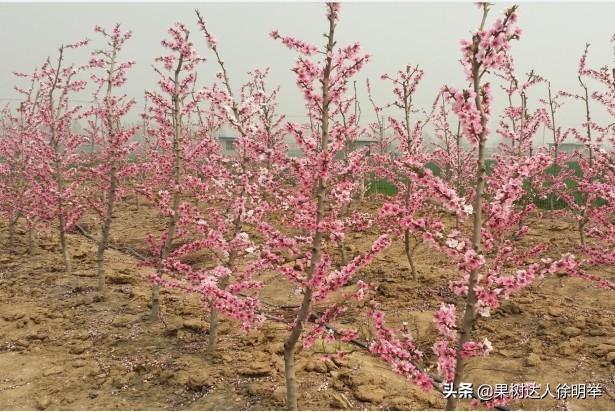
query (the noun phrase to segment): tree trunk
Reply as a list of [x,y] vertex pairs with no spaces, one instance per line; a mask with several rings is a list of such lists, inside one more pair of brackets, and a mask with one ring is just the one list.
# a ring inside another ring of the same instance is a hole
[[[456,365],[453,384],[453,388],[458,389],[464,374],[465,363],[462,354],[464,344],[470,340],[475,315],[477,299],[475,289],[478,279],[478,271],[474,270],[470,274],[465,310],[460,330],[459,340],[457,344],[456,359]],[[484,184],[483,167],[483,144],[479,144],[479,170],[482,170],[478,174],[475,204],[474,207],[474,219],[473,238],[474,248],[479,254],[480,242],[480,233],[482,224],[481,213],[482,209],[481,200],[482,192]],[[445,410],[455,410],[457,405],[457,399],[449,396]]]
[[[175,216],[177,213],[179,201],[179,195],[176,193],[173,200],[173,209],[175,212],[173,216],[169,216],[167,226],[167,230],[165,242],[162,248],[157,268],[157,272],[159,275],[162,271],[163,262],[170,253],[172,245],[172,240],[175,234],[175,224],[176,226]],[[154,284],[152,288],[152,301],[150,315],[150,320],[155,321],[160,321],[160,302],[159,291],[160,287],[158,284]]]
[[[304,325],[310,313],[313,290],[307,286],[304,291],[303,300],[290,333],[284,344],[285,375],[287,398],[287,410],[298,410],[294,358],[296,345],[303,331]],[[328,149],[329,131],[329,106],[331,101],[329,93],[331,72],[333,63],[332,54],[335,43],[334,38],[335,18],[333,13],[329,13],[329,32],[325,36],[328,40],[326,48],[325,66],[323,71],[322,88],[321,151],[326,153]],[[318,229],[325,211],[325,201],[326,189],[322,178],[318,178],[315,194],[317,202],[315,221],[316,230],[312,240],[312,254],[306,274],[306,284],[310,281],[321,258],[321,254],[323,235]]]
[[284,345],[284,356],[285,376],[285,380],[287,391],[286,395],[287,397],[287,409],[293,411],[298,409],[297,401],[296,386],[296,378],[294,360],[294,344],[290,345],[288,341]]
[[33,225],[29,227],[28,232],[28,247],[27,254],[31,256],[34,252],[36,246],[35,239],[35,232],[34,227]]
[[[60,162],[56,159],[55,163],[56,181],[57,189],[59,194],[58,203],[59,234],[65,270],[68,274],[72,273],[72,269],[69,252],[67,246],[65,228],[66,221],[63,197],[64,195],[64,184],[63,175]],[[54,146],[54,150],[57,154],[59,150],[57,142]]]
[[[210,322],[208,343],[207,354],[211,357],[215,353],[217,338],[217,334],[219,322],[218,316],[219,312],[217,308],[214,305],[212,300],[211,305]],[[224,277],[220,282],[219,287],[224,290],[228,285],[230,280],[229,277]],[[234,260],[234,256],[229,257],[229,268],[232,268],[233,263],[230,261]]]
[[[287,397],[287,410],[298,410],[298,398],[296,388],[296,377],[294,361],[294,357],[296,345],[302,333],[306,321],[309,314],[312,298],[312,290],[308,288],[305,291],[303,300],[299,311],[297,315],[296,322],[284,344],[285,377]],[[320,258],[320,247],[318,247],[318,261]],[[314,273],[312,269],[309,278]],[[314,257],[311,262],[315,262]],[[320,233],[316,234],[319,238]]]
[[34,230],[34,225],[32,225],[28,230],[28,255],[30,255],[34,254],[34,250],[36,247],[36,241],[35,237],[36,233]]
[[[174,130],[173,137],[173,144],[172,148],[173,152],[173,196],[171,209],[173,213],[168,217],[165,243],[162,247],[157,269],[157,273],[161,274],[163,262],[171,252],[173,239],[175,235],[176,224],[178,219],[180,196],[179,190],[181,181],[181,123],[180,100],[178,95],[179,81],[179,76],[183,63],[183,55],[181,55],[174,73],[174,85],[175,89],[172,97],[173,107],[173,113],[172,117]],[[154,285],[152,289],[152,305],[150,315],[151,320],[158,321],[160,317],[159,285]]]
[[581,246],[586,246],[586,243],[584,230],[586,222],[584,221],[580,221],[578,224],[578,228],[580,239]]
[[340,267],[342,267],[346,266],[347,262],[347,255],[344,242],[342,241],[341,240],[338,244],[339,251],[340,255]]
[[112,166],[110,180],[110,185],[107,194],[106,215],[103,223],[101,236],[99,240],[97,254],[98,272],[97,270],[98,288],[99,293],[104,295],[106,292],[104,254],[108,244],[108,240],[111,226],[117,185],[117,172],[115,166]]
[[63,214],[61,211],[59,218],[59,229],[60,241],[65,269],[66,273],[71,274],[72,272],[71,260],[70,257],[66,240],[65,225],[65,219]]
[[[475,200],[473,210],[473,248],[477,255],[481,253],[482,206],[482,197],[485,180],[486,169],[485,164],[485,132],[487,121],[480,95],[480,76],[479,74],[480,66],[476,59],[476,55],[472,57],[472,75],[473,87],[475,94],[474,102],[475,108],[479,110],[481,119],[482,133],[478,136],[478,154],[476,174]],[[470,340],[475,317],[477,298],[475,288],[478,282],[478,270],[474,270],[470,273],[468,285],[468,294],[466,300],[466,305],[460,329],[459,339],[457,343],[456,354],[456,363],[453,384],[453,389],[458,390],[459,386],[462,381],[464,374],[465,363],[462,354],[464,344]],[[446,410],[455,410],[457,406],[457,399],[451,396],[447,399]],[[482,30],[487,16],[488,8],[484,5],[484,12],[482,22],[479,30]],[[475,37],[473,41],[475,44],[478,40]]]
[[[167,230],[165,242],[162,248],[158,263],[157,272],[159,275],[162,271],[163,261],[165,260],[171,251],[172,245],[172,240],[175,235],[175,229],[176,223],[175,216],[177,215],[179,202],[179,194],[175,192],[173,200],[173,205],[172,209],[174,212],[173,216],[169,216],[167,226]],[[156,283],[152,289],[152,302],[150,314],[150,318],[152,321],[156,321],[160,320],[160,301],[159,292],[160,286]]]
[[413,255],[415,248],[412,244],[411,239],[411,235],[409,229],[406,229],[404,233],[404,248],[410,267],[413,281],[417,279],[417,275],[415,265],[413,259]]

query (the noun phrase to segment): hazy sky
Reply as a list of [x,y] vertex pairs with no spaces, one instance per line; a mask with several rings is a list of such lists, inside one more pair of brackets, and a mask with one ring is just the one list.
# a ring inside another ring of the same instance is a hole
[[[40,65],[48,55],[54,56],[58,45],[88,37],[94,40],[93,47],[101,44],[99,36],[92,31],[95,24],[109,27],[118,22],[135,34],[125,49],[125,57],[136,60],[137,64],[130,73],[125,92],[142,102],[143,89],[155,88],[157,78],[151,67],[154,58],[161,54],[160,40],[166,37],[166,29],[178,20],[192,29],[194,42],[202,55],[211,57],[204,40],[197,29],[194,9],[198,8],[205,17],[227,64],[235,89],[246,79],[245,72],[254,68],[271,67],[270,85],[281,85],[280,108],[297,122],[304,116],[303,103],[290,70],[296,55],[268,36],[272,29],[321,45],[325,27],[324,8],[321,3],[202,3],[90,3],[0,4],[0,100],[15,98],[13,70],[28,71]],[[379,79],[380,74],[394,71],[408,63],[420,65],[426,72],[416,96],[416,104],[428,108],[442,84],[464,87],[463,73],[458,61],[460,57],[459,40],[468,37],[480,20],[480,11],[472,3],[343,3],[338,33],[339,45],[359,40],[365,52],[373,54],[373,60],[358,77],[364,121],[373,117],[364,90],[365,76],[371,79],[377,101],[383,104],[391,99],[389,85]],[[533,68],[552,82],[554,88],[578,91],[577,70],[578,61],[586,41],[592,44],[588,61],[591,66],[613,65],[613,47],[609,40],[614,31],[615,3],[520,3],[519,24],[523,31],[522,40],[512,45],[519,75]],[[561,113],[563,126],[572,126],[581,120],[583,113],[578,103],[570,102]],[[199,79],[210,82],[217,68],[212,59],[202,66]],[[499,3],[492,7],[490,22],[511,3]],[[70,59],[79,63],[86,62],[87,52],[71,53]],[[530,97],[534,108],[537,103],[539,88]],[[503,105],[502,93],[498,91],[496,110]],[[596,112],[598,120],[604,114]]]

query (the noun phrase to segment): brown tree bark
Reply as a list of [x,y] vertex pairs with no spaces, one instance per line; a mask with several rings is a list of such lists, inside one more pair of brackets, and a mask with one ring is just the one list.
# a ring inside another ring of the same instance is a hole
[[[304,325],[309,315],[311,308],[313,291],[308,286],[304,291],[304,296],[292,329],[284,343],[284,357],[287,403],[287,410],[298,410],[298,398],[296,384],[296,375],[294,357],[296,345],[303,331]],[[323,74],[322,89],[323,94],[321,132],[321,151],[328,151],[329,134],[330,78],[332,67],[332,54],[334,46],[335,16],[330,12],[329,17],[329,30],[326,36],[328,40],[326,47],[326,61]],[[306,272],[307,282],[311,279],[320,260],[323,237],[323,233],[317,230],[312,241],[312,254],[309,267]],[[323,180],[319,178],[315,192],[317,203],[315,225],[317,229],[324,215],[326,190]]]
[[[474,54],[472,61],[472,83],[475,94],[475,106],[480,112],[482,131],[478,139],[479,143],[475,189],[475,201],[473,207],[473,233],[472,238],[473,248],[477,254],[481,253],[482,206],[482,195],[484,187],[486,171],[485,162],[485,134],[487,119],[483,107],[480,94],[480,65]],[[475,290],[478,280],[478,270],[473,270],[470,274],[465,309],[460,328],[460,332],[456,352],[456,364],[453,384],[454,390],[458,389],[464,375],[465,362],[462,354],[464,344],[470,340],[475,317],[477,298]],[[456,410],[458,398],[449,397],[446,406],[446,410]],[[483,30],[489,8],[487,4],[483,4],[484,13],[479,30]],[[478,39],[475,35],[473,41],[476,50]]]

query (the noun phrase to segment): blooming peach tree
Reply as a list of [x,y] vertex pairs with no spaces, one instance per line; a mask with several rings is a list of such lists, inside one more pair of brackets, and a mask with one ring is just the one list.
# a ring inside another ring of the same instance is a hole
[[570,190],[565,182],[573,177],[573,170],[563,168],[572,160],[574,154],[565,153],[561,150],[561,146],[566,140],[570,133],[570,130],[563,130],[559,122],[558,112],[565,102],[567,93],[562,91],[554,92],[551,86],[551,82],[547,80],[547,99],[541,98],[540,102],[543,106],[547,114],[544,124],[551,133],[553,142],[549,147],[549,154],[553,160],[552,164],[546,172],[544,189],[548,193],[549,207],[553,219],[556,206],[555,201],[560,198],[560,193]]
[[[293,69],[296,75],[296,82],[302,92],[311,125],[287,124],[287,130],[294,138],[305,157],[289,159],[296,184],[285,189],[278,208],[280,223],[262,222],[261,231],[268,234],[264,254],[278,272],[293,284],[302,298],[284,345],[285,376],[288,408],[294,410],[298,408],[294,358],[296,346],[302,336],[304,348],[311,346],[318,337],[332,338],[325,324],[342,314],[344,310],[341,302],[328,302],[324,313],[317,315],[313,312],[313,305],[324,301],[348,282],[357,271],[371,262],[375,255],[388,246],[390,241],[386,235],[378,237],[367,252],[353,257],[347,264],[336,270],[332,269],[332,257],[327,247],[343,238],[351,227],[340,216],[343,206],[349,202],[353,184],[345,177],[362,168],[366,160],[366,151],[356,151],[350,155],[346,167],[339,167],[335,156],[343,150],[354,125],[344,124],[343,117],[349,118],[347,96],[350,79],[368,62],[369,56],[362,53],[358,43],[336,48],[335,32],[339,19],[340,4],[326,3],[328,27],[325,36],[326,43],[323,49],[298,39],[281,35],[278,31],[272,31],[271,36],[299,54]],[[353,330],[341,330],[341,339],[348,340],[357,335]],[[359,281],[355,297],[363,298],[365,284]],[[316,325],[306,330],[306,323],[312,316]]]
[[[615,140],[615,85],[615,68],[606,65],[598,69],[594,69],[588,66],[587,61],[589,46],[587,44],[579,65],[579,81],[583,89],[583,94],[570,96],[582,102],[585,107],[584,133],[573,128],[569,131],[586,146],[586,154],[577,157],[580,168],[580,174],[576,176],[577,192],[580,196],[573,197],[574,192],[570,191],[566,193],[570,209],[577,220],[581,244],[588,255],[590,264],[609,264],[613,262],[613,234],[615,229],[610,217],[614,208],[612,188],[614,168],[613,144]],[[600,124],[590,117],[590,102],[606,113],[609,119],[608,125]],[[592,244],[586,243],[586,236],[592,239]],[[595,89],[590,95],[589,88],[593,84]],[[610,40],[615,45],[615,34]]]
[[[457,90],[451,87],[444,88],[453,105],[452,109],[459,119],[464,138],[477,147],[478,155],[474,173],[474,206],[472,212],[473,227],[470,239],[457,230],[438,233],[432,236],[434,246],[441,248],[458,267],[463,277],[450,283],[449,288],[464,300],[465,306],[459,321],[456,304],[442,303],[433,317],[441,337],[432,347],[438,358],[438,370],[444,381],[456,391],[463,378],[466,358],[489,354],[493,346],[486,338],[474,339],[472,331],[476,316],[486,316],[514,293],[528,286],[534,280],[553,273],[562,273],[594,281],[600,287],[612,288],[613,284],[581,271],[577,259],[568,253],[557,260],[539,256],[546,251],[546,244],[525,245],[519,241],[529,228],[519,223],[529,210],[518,203],[524,195],[523,181],[541,173],[552,161],[543,150],[531,156],[498,156],[493,174],[487,176],[485,162],[485,144],[489,135],[488,120],[491,115],[492,99],[490,85],[482,79],[486,73],[505,69],[511,41],[519,37],[520,31],[516,26],[516,6],[507,9],[504,16],[486,30],[485,26],[489,5],[482,3],[483,16],[481,25],[470,41],[462,41],[462,59],[471,90]],[[374,310],[372,314],[378,331],[377,337],[372,344],[372,350],[390,363],[394,370],[426,389],[433,388],[434,382],[430,376],[418,366],[423,356],[407,331],[401,330],[401,338],[391,329],[385,326],[383,313]],[[448,397],[447,410],[455,409],[459,400],[455,397]],[[489,406],[495,406],[508,400],[498,398]]]
[[169,53],[155,59],[162,66],[154,68],[159,77],[159,92],[151,91],[147,92],[149,127],[147,131],[152,140],[148,157],[149,161],[143,165],[147,170],[148,179],[143,183],[146,194],[157,206],[166,221],[164,232],[157,240],[153,235],[149,237],[152,254],[157,257],[152,263],[156,268],[152,293],[151,318],[157,320],[160,316],[159,289],[159,275],[163,270],[164,262],[173,250],[178,235],[177,231],[182,211],[180,207],[182,196],[191,192],[192,187],[195,162],[190,162],[208,151],[208,146],[199,144],[200,140],[195,138],[190,132],[190,119],[195,117],[198,103],[191,96],[196,80],[196,68],[204,59],[199,56],[192,42],[189,41],[190,32],[183,24],[177,23],[168,30],[170,37],[160,43]]
[[85,115],[89,117],[89,129],[92,148],[91,156],[92,164],[86,171],[90,180],[89,187],[88,201],[101,220],[100,234],[97,250],[97,271],[98,291],[104,294],[106,290],[104,253],[107,248],[115,204],[125,190],[124,178],[132,169],[127,160],[137,144],[132,140],[137,129],[124,127],[121,121],[135,104],[135,100],[129,100],[123,95],[118,95],[116,90],[125,84],[128,70],[134,65],[133,61],[122,62],[119,55],[125,42],[131,38],[132,33],[123,31],[117,23],[110,32],[99,26],[95,26],[95,32],[100,33],[106,42],[106,48],[93,51],[90,63],[92,81],[97,85],[93,100],[95,104]]
[[[205,19],[197,12],[199,26],[220,67],[217,77],[219,82],[210,87],[196,91],[196,97],[210,104],[204,112],[199,111],[199,120],[205,115],[237,133],[234,153],[228,156],[221,155],[215,132],[219,127],[201,127],[198,136],[198,150],[184,160],[190,160],[194,172],[185,177],[191,184],[184,189],[198,200],[197,204],[182,202],[179,206],[180,213],[178,239],[182,245],[167,255],[157,276],[159,283],[199,295],[210,311],[210,319],[208,353],[213,355],[216,345],[219,314],[241,321],[244,328],[252,328],[264,319],[259,313],[258,292],[262,284],[252,278],[269,266],[269,260],[260,257],[260,246],[249,233],[258,229],[264,215],[270,208],[266,198],[274,184],[275,177],[284,159],[283,146],[278,126],[281,121],[275,112],[275,92],[268,94],[265,86],[266,72],[255,70],[246,84],[241,87],[239,97],[235,97],[226,68],[215,39],[208,30]],[[203,268],[185,262],[185,257],[196,252],[209,253],[213,262],[210,267]]]
[[37,209],[33,189],[33,172],[36,168],[34,147],[28,143],[31,137],[31,133],[36,132],[36,127],[31,126],[32,101],[34,89],[30,88],[26,92],[26,100],[20,103],[17,115],[13,113],[7,104],[0,112],[0,157],[3,161],[0,165],[0,213],[8,222],[8,245],[11,249],[14,245],[17,222],[21,219],[25,219],[30,230],[37,220]]
[[47,222],[55,221],[57,224],[65,271],[72,272],[71,261],[65,233],[78,221],[85,209],[83,202],[82,187],[83,175],[79,167],[81,156],[80,149],[83,143],[83,136],[73,130],[73,123],[78,117],[81,107],[72,105],[69,101],[70,97],[84,89],[87,82],[79,78],[79,74],[87,69],[87,66],[66,63],[66,55],[69,51],[83,47],[88,44],[88,39],[77,43],[60,46],[55,63],[49,56],[41,67],[31,75],[21,75],[38,83],[37,101],[31,122],[36,125],[36,131],[31,133],[29,137],[36,153],[35,160],[38,164],[34,175],[32,190],[37,203],[48,206],[50,210],[46,213]]
[[425,236],[442,228],[443,224],[437,215],[438,205],[443,205],[448,209],[462,216],[468,213],[471,209],[458,194],[441,179],[434,176],[427,164],[432,158],[426,153],[422,140],[423,129],[430,120],[435,110],[438,100],[435,103],[432,112],[423,120],[412,121],[411,117],[415,110],[413,106],[413,96],[424,72],[417,66],[406,65],[404,69],[397,72],[395,77],[385,74],[382,79],[391,81],[393,85],[394,102],[388,105],[400,109],[402,114],[401,120],[391,115],[388,120],[399,145],[397,155],[388,157],[386,164],[388,167],[381,169],[388,180],[394,184],[397,190],[397,194],[394,199],[387,200],[380,213],[380,223],[385,226],[392,237],[402,237],[406,256],[410,267],[412,278],[416,281],[417,273],[413,257],[416,249]]

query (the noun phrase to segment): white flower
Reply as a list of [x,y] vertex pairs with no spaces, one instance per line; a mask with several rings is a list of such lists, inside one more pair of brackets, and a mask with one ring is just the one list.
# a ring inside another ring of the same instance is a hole
[[493,349],[493,347],[490,341],[486,338],[484,338],[483,343],[483,344],[485,348],[485,355],[489,354]]
[[490,307],[488,306],[482,306],[477,309],[478,314],[483,317],[490,317]]
[[449,248],[454,249],[460,251],[462,251],[465,245],[465,243],[464,241],[460,241],[456,239],[449,238],[445,243]]

